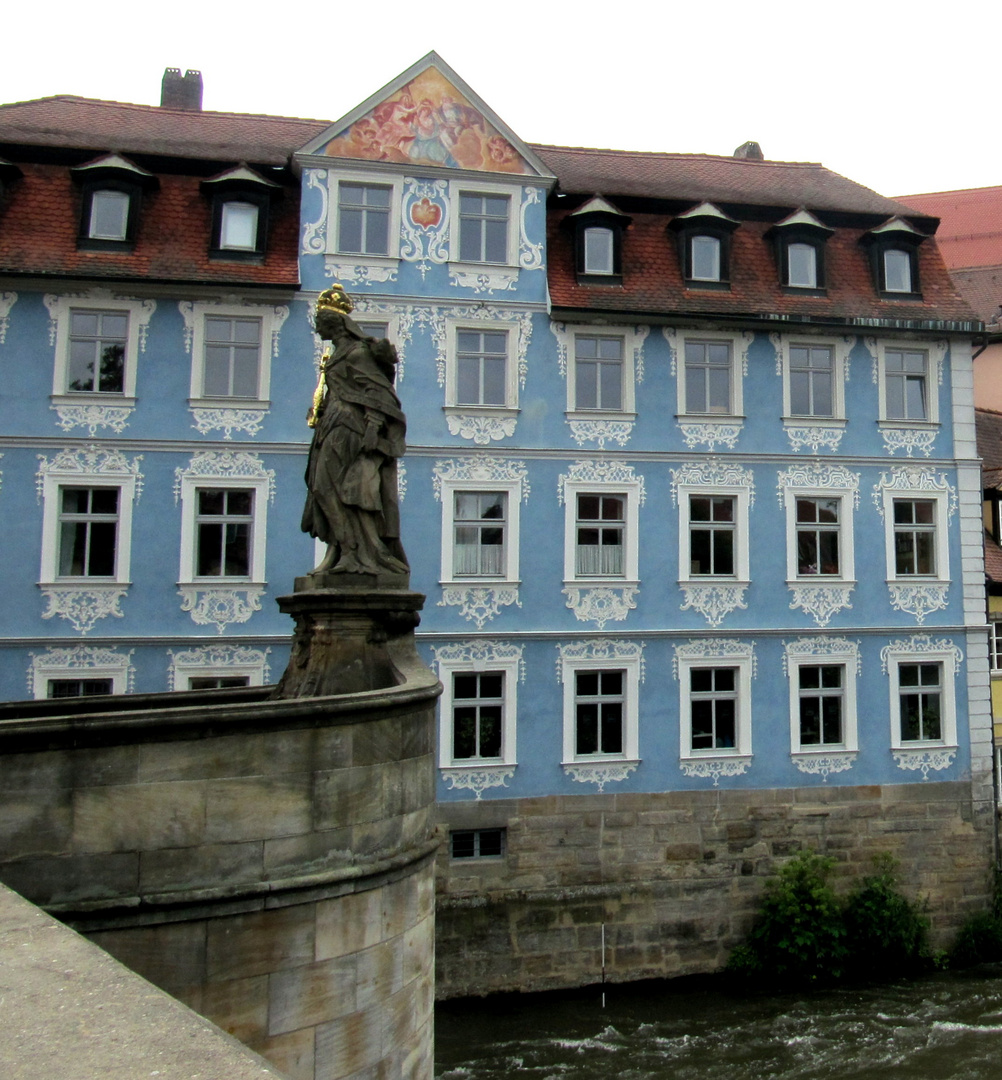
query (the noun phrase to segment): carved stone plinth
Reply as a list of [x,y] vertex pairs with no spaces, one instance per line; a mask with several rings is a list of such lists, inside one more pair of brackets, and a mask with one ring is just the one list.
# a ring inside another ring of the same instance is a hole
[[296,624],[290,662],[273,695],[283,699],[346,694],[391,688],[405,683],[408,669],[418,663],[413,634],[425,597],[408,589],[405,575],[326,574],[296,578],[294,594],[277,598],[280,610],[294,618]]

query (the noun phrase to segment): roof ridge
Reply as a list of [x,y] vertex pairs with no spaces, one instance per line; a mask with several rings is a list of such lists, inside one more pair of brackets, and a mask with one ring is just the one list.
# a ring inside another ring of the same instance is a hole
[[626,150],[596,147],[566,146],[551,144],[529,143],[534,149],[591,154],[607,154],[641,156],[702,159],[725,161],[740,165],[759,167],[763,165],[777,165],[816,168],[827,168],[822,162],[785,161],[774,159],[761,160],[738,158],[728,155],[689,151],[685,152],[639,150]]
[[0,104],[0,109],[12,107],[60,101],[141,111],[149,111],[159,114],[240,118],[280,122],[290,121],[322,125],[329,125],[332,121],[316,118],[287,116],[272,114],[237,112],[217,110],[194,110],[172,109],[159,105],[91,98],[74,95],[57,94],[38,98]]

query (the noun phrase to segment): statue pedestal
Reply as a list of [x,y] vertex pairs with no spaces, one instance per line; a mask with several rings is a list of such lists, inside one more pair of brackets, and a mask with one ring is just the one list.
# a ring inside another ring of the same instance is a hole
[[347,694],[392,688],[406,681],[405,672],[418,663],[413,632],[419,623],[425,596],[409,590],[407,575],[323,574],[296,578],[294,594],[276,599],[281,611],[292,616],[296,623],[290,662],[273,696],[284,699]]

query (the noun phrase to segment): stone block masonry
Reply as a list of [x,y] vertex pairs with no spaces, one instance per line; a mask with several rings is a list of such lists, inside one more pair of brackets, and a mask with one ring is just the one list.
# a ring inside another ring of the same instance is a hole
[[717,790],[628,795],[570,796],[438,804],[439,823],[446,829],[506,828],[506,851],[502,858],[452,859],[444,847],[439,854],[437,912],[437,997],[446,998],[500,991],[536,991],[581,986],[600,981],[602,971],[601,928],[605,926],[606,979],[617,982],[719,971],[752,924],[767,879],[793,854],[808,847],[836,859],[835,887],[843,892],[873,868],[873,856],[887,851],[899,861],[902,891],[927,904],[935,947],[944,947],[969,912],[989,905],[992,854],[989,814],[973,802],[970,782],[745,791]]
[[321,698],[273,700],[267,688],[73,701],[71,716],[64,701],[26,702],[0,706],[0,813],[8,824],[0,838],[0,880],[79,930],[107,952],[259,1053],[292,1080],[331,1080],[371,1076],[432,1080],[434,916],[433,720],[438,681],[413,658],[399,687]]

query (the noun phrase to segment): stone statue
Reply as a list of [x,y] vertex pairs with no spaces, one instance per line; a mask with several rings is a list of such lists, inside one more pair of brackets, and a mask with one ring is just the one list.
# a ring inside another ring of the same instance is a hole
[[319,382],[307,420],[314,431],[305,478],[308,491],[301,529],[328,545],[326,554],[310,575],[340,574],[405,575],[410,571],[400,540],[396,461],[405,451],[406,420],[394,388],[397,353],[391,342],[366,336],[349,315],[354,305],[339,283],[319,296],[315,312],[315,332],[331,344],[331,350],[323,357]]

